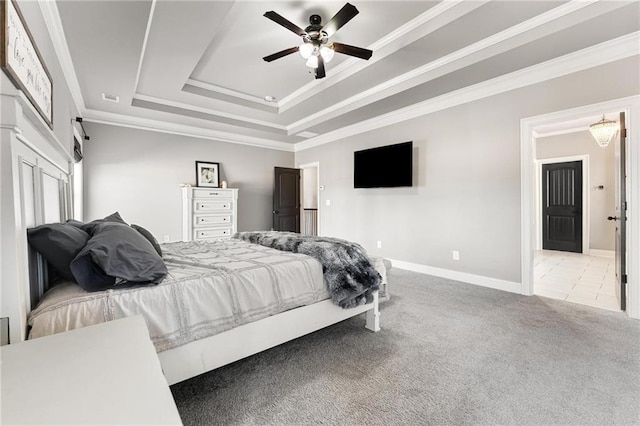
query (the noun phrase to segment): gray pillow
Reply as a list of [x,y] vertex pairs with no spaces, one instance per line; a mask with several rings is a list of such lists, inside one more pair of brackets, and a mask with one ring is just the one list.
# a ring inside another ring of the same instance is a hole
[[71,263],[71,270],[78,284],[87,291],[98,291],[121,286],[131,285],[156,284],[162,281],[168,272],[166,266],[149,241],[137,231],[125,224],[114,222],[103,222],[95,225],[92,236],[84,247]]
[[145,237],[152,245],[160,257],[161,255],[162,257],[162,251],[156,238],[146,229],[141,226],[132,223],[131,227],[133,228]]
[[[126,222],[122,218],[119,213],[120,212],[116,212],[109,215],[102,219],[98,219],[85,224],[81,224],[81,229],[88,233],[89,235],[93,235],[95,227],[100,224],[106,222],[114,222],[124,224],[126,225]],[[78,226],[75,223],[73,224]]]
[[27,230],[27,236],[29,244],[46,259],[48,263],[66,279],[75,281],[74,276],[70,268],[70,263],[85,246],[90,237],[86,232],[70,224],[56,223],[42,225]]

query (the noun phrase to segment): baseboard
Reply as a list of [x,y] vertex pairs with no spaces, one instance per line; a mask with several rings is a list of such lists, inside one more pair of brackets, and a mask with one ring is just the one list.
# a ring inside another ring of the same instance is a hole
[[615,251],[611,250],[606,250],[590,249],[589,251],[589,255],[593,256],[611,258],[615,258]]
[[[522,287],[520,283],[482,276],[456,271],[403,261],[391,259],[389,259],[392,263],[394,268],[397,268],[440,277],[486,287],[514,293],[522,294]],[[391,293],[394,291],[391,287]]]

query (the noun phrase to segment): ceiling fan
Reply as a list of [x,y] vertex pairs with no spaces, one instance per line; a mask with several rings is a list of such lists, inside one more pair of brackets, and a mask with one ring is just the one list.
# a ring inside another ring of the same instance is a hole
[[336,52],[368,60],[372,55],[372,50],[335,42],[329,42],[329,38],[338,30],[359,13],[356,7],[347,2],[325,26],[321,25],[322,19],[318,14],[311,15],[309,19],[310,25],[303,29],[294,24],[274,11],[265,12],[264,16],[302,37],[303,41],[302,45],[289,48],[267,56],[263,58],[267,63],[298,51],[307,60],[306,65],[314,69],[315,78],[320,79],[326,76],[324,63],[330,61]]

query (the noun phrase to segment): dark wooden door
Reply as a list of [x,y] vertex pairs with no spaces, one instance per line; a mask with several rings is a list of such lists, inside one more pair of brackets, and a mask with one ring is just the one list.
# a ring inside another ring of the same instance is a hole
[[625,115],[623,111],[620,115],[620,127],[619,136],[616,140],[615,154],[616,160],[616,194],[615,216],[609,216],[608,219],[616,221],[615,238],[615,263],[616,285],[616,295],[620,304],[621,310],[626,310],[626,288],[627,284],[626,261],[626,223],[627,219],[626,214],[627,207],[626,196],[626,164],[625,160],[626,144],[626,130]]
[[542,165],[542,204],[543,226],[543,249],[582,253],[582,161],[561,163],[547,164]]
[[275,167],[275,180],[273,196],[273,230],[280,231],[300,232],[300,169],[285,168]]

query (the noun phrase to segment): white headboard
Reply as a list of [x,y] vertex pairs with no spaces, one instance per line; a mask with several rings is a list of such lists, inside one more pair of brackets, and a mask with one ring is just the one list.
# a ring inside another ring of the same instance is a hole
[[0,233],[0,287],[2,294],[0,305],[0,316],[9,318],[10,342],[23,341],[27,335],[27,315],[46,289],[47,283],[46,263],[29,247],[26,236],[26,229],[45,223],[62,222],[71,217],[72,205],[70,182],[73,160],[70,154],[73,134],[67,148],[61,143],[33,109],[22,93],[16,95],[0,95],[3,111],[0,129],[2,142],[0,146],[1,180],[2,197],[0,207],[1,226]]

